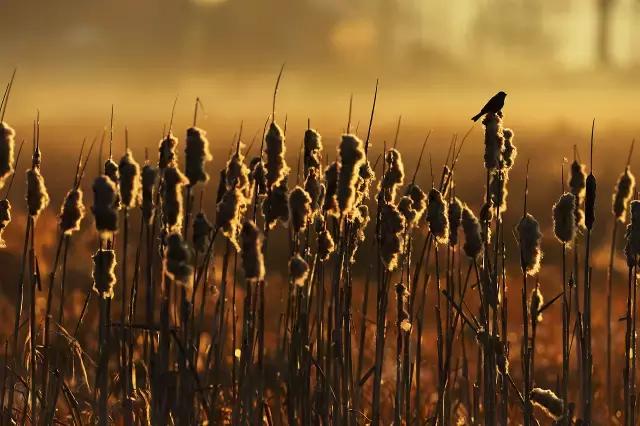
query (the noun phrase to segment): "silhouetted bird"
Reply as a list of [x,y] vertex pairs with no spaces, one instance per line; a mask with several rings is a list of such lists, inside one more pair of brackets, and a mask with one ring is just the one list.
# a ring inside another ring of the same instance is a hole
[[489,100],[479,113],[471,118],[474,122],[484,115],[488,113],[496,113],[501,110],[504,106],[505,98],[507,93],[500,91]]

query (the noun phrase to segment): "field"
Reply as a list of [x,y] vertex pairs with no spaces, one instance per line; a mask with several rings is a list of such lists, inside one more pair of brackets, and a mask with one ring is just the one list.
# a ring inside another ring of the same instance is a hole
[[585,120],[584,127],[538,126],[525,120],[510,124],[509,103],[474,124],[468,118],[477,111],[445,111],[453,123],[408,123],[385,112],[381,126],[374,98],[354,115],[350,101],[344,103],[344,123],[303,120],[304,112],[295,111],[295,122],[277,107],[277,83],[272,106],[265,108],[265,120],[209,131],[202,101],[167,106],[166,118],[126,128],[116,109],[105,115],[105,127],[48,124],[45,117],[11,127],[11,108],[24,109],[19,97],[5,95],[6,120],[0,126],[0,222],[5,246],[0,252],[2,366],[2,424],[291,424],[637,424],[636,275],[640,253],[640,202],[636,200],[632,130]]

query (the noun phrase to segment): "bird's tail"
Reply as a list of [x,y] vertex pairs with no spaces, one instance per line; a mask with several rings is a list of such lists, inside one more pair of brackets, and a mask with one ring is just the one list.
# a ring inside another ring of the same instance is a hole
[[470,119],[475,122],[484,114],[481,112],[479,113],[473,117]]

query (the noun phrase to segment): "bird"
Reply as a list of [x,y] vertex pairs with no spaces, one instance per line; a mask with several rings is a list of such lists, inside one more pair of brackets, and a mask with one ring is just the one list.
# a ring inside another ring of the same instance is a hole
[[496,113],[501,110],[504,106],[505,100],[507,93],[500,91],[490,99],[477,115],[471,118],[475,122],[484,115],[488,113]]

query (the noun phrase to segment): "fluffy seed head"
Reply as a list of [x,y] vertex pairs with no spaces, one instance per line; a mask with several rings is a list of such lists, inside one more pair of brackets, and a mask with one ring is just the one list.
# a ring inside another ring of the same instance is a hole
[[85,214],[85,207],[83,203],[83,193],[81,189],[73,188],[67,192],[59,214],[59,225],[62,232],[66,235],[71,235],[80,229],[80,224]]
[[569,185],[571,191],[577,198],[578,203],[576,204],[580,205],[584,196],[585,192],[586,184],[586,177],[585,166],[581,164],[575,159],[571,166],[570,170]]
[[465,238],[465,242],[463,246],[463,250],[468,257],[473,259],[477,258],[481,251],[482,247],[482,234],[480,222],[469,207],[465,205],[462,211],[461,220],[463,231]]
[[246,280],[250,282],[256,282],[264,280],[265,272],[264,260],[262,250],[262,235],[253,221],[247,221],[242,225],[241,236],[241,252],[242,264],[244,271]]
[[94,282],[93,289],[101,298],[106,299],[113,298],[114,294],[113,289],[116,283],[116,278],[115,271],[116,261],[115,252],[112,250],[100,249],[92,256],[93,264],[92,278]]
[[350,134],[343,135],[339,149],[339,161],[340,161],[337,186],[337,198],[339,209],[343,215],[349,214],[355,206],[357,192],[358,174],[361,166],[364,162],[365,158],[364,147],[363,143],[357,136]]
[[458,230],[460,226],[462,218],[462,212],[464,207],[461,201],[457,197],[453,197],[449,204],[448,209],[448,218],[450,231],[449,232],[449,243],[452,247],[458,244]]
[[158,169],[149,164],[145,164],[142,169],[142,211],[145,222],[150,223],[154,213],[155,208],[156,186],[158,178]]
[[337,191],[338,173],[338,163],[334,161],[325,170],[325,195],[323,205],[323,211],[332,216],[339,216],[339,210],[336,195]]
[[13,173],[14,169],[13,165],[14,163],[15,131],[5,122],[0,122],[0,188],[4,187],[5,180]]
[[304,185],[304,189],[310,197],[311,201],[311,208],[314,213],[318,211],[322,202],[324,187],[321,182],[320,169],[318,168],[310,168],[306,177]]
[[330,255],[335,251],[335,244],[332,235],[327,231],[329,230],[323,229],[318,235],[318,256],[321,261],[325,261],[329,259]]
[[385,201],[390,203],[394,201],[397,188],[404,182],[404,167],[400,152],[393,148],[386,152],[385,159],[387,165],[386,170],[382,179],[379,190],[381,191]]
[[170,233],[166,239],[166,246],[164,256],[164,269],[166,274],[177,283],[190,288],[193,284],[191,278],[193,274],[193,268],[191,264],[192,252],[188,245],[179,233]]
[[532,319],[535,319],[536,322],[540,322],[543,320],[543,316],[540,310],[544,304],[544,299],[542,294],[538,286],[536,286],[531,293],[529,305],[530,313]]
[[309,271],[309,267],[307,263],[300,255],[301,254],[297,254],[291,258],[289,264],[289,270],[290,278],[295,285],[301,287],[305,285],[308,275]]
[[35,218],[37,218],[42,211],[48,206],[50,200],[43,176],[41,174],[39,167],[35,167],[26,171],[27,182],[27,191],[26,198],[29,215]]
[[161,140],[159,144],[159,154],[158,167],[161,171],[170,166],[176,166],[178,161],[176,152],[176,148],[179,140],[170,133],[166,137]]
[[263,163],[260,157],[254,157],[251,161],[249,166],[250,170],[250,178],[253,186],[258,195],[266,195],[267,193],[266,171]]
[[559,241],[566,244],[570,244],[574,239],[576,235],[576,220],[575,216],[576,206],[576,198],[574,194],[567,192],[560,196],[559,200],[553,205],[554,234]]
[[516,146],[513,143],[513,139],[514,135],[513,130],[506,128],[503,130],[504,142],[504,146],[502,154],[503,156],[503,164],[504,168],[508,170],[512,168],[518,153]]
[[310,169],[320,169],[321,165],[321,152],[323,148],[321,136],[315,129],[306,129],[304,136],[304,175],[307,176]]
[[119,165],[120,181],[120,185],[119,185],[121,201],[124,208],[133,208],[137,206],[139,202],[141,188],[140,171],[140,167],[133,156],[131,150],[127,149],[125,154],[120,161]]
[[416,221],[420,221],[425,212],[427,208],[427,196],[418,185],[414,183],[410,183],[407,188],[406,193],[412,200],[412,209],[416,211]]
[[626,212],[628,204],[632,197],[635,187],[635,178],[628,167],[626,167],[624,172],[619,176],[616,186],[612,201],[612,211],[617,221],[624,223],[626,219]]
[[240,189],[235,188],[224,192],[222,199],[217,203],[216,225],[221,229],[224,236],[227,237],[237,250],[239,250],[238,236],[240,229],[241,222],[246,206],[246,199]]
[[312,202],[311,198],[307,192],[300,186],[296,186],[289,195],[289,205],[290,219],[293,231],[296,233],[305,230],[309,221],[311,220],[312,212],[311,204]]
[[625,236],[625,254],[627,258],[628,267],[632,267],[636,265],[638,261],[638,256],[640,256],[640,201],[635,200],[630,203],[631,220],[627,226]]
[[356,205],[361,203],[369,198],[371,184],[375,179],[375,172],[371,166],[370,162],[365,157],[365,160],[360,167],[358,181],[357,185],[358,191],[357,195],[357,200]]
[[491,198],[488,203],[486,201],[482,206],[480,212],[480,221],[482,225],[482,235],[483,241],[489,242],[491,239],[491,222],[493,221],[495,209]]
[[203,212],[199,212],[194,216],[193,227],[193,245],[196,251],[202,253],[208,248],[210,240],[210,235],[212,230],[212,226]]
[[101,175],[95,179],[92,187],[94,196],[93,205],[91,209],[94,215],[96,229],[102,238],[109,238],[113,233],[117,231],[118,225],[117,200],[117,188],[113,181],[106,175]]
[[5,199],[0,200],[0,248],[5,248],[6,244],[2,237],[3,232],[11,221],[11,206],[9,200],[5,198]]
[[504,143],[504,140],[502,128],[502,120],[501,115],[494,113],[486,114],[482,122],[485,127],[485,145],[484,160],[485,168],[492,170],[499,167],[501,162],[501,155]]
[[236,188],[240,189],[247,198],[251,198],[251,187],[249,174],[250,172],[249,168],[244,163],[244,156],[239,149],[238,152],[233,154],[228,161],[226,165],[225,180],[227,189],[231,189]]
[[412,208],[413,204],[411,198],[406,195],[401,197],[398,203],[397,207],[400,212],[403,216],[408,227],[414,227],[417,223],[417,212]]
[[530,393],[530,398],[533,403],[545,412],[545,414],[555,421],[559,421],[564,415],[564,404],[563,400],[550,390],[538,388],[533,388]]
[[120,176],[118,164],[112,159],[110,158],[104,163],[104,174],[110,178],[114,184],[118,185],[120,182]]
[[366,233],[366,229],[370,221],[370,217],[369,210],[366,204],[361,204],[353,212],[349,219],[352,221],[351,244],[351,255],[350,262],[355,263],[357,251],[361,243],[365,241]]
[[405,222],[403,217],[397,208],[391,204],[384,204],[381,209],[380,234],[380,255],[383,263],[388,271],[392,271],[397,267],[399,258],[403,244],[403,234],[405,226]]
[[279,186],[273,188],[268,195],[263,204],[263,214],[267,225],[271,230],[275,227],[278,221],[282,222],[283,224],[287,224],[289,220],[288,194],[287,181],[283,180]]
[[507,210],[507,198],[508,194],[507,185],[509,177],[507,173],[501,169],[499,169],[492,172],[490,178],[489,192],[493,206],[497,209],[501,217]]
[[174,231],[179,233],[182,226],[183,218],[183,186],[189,183],[187,179],[178,168],[172,165],[164,168],[164,182],[162,194],[163,199],[162,208],[163,222],[169,231]]
[[427,220],[429,224],[429,228],[432,234],[436,239],[439,244],[446,244],[449,239],[448,207],[443,198],[441,192],[434,188],[433,187],[428,194],[427,215]]
[[185,174],[189,181],[189,185],[193,186],[199,183],[206,183],[210,177],[206,172],[206,163],[212,160],[212,156],[210,152],[209,143],[204,130],[196,127],[189,127],[187,131],[185,153]]
[[290,169],[287,164],[285,157],[286,153],[285,138],[284,134],[280,127],[274,122],[272,122],[265,137],[265,158],[266,178],[268,187],[273,188],[277,186],[286,178],[289,173]]
[[534,275],[539,272],[542,257],[541,244],[542,233],[540,231],[539,223],[531,214],[527,213],[520,221],[517,227],[517,231],[520,239],[521,261],[521,268],[529,275]]

